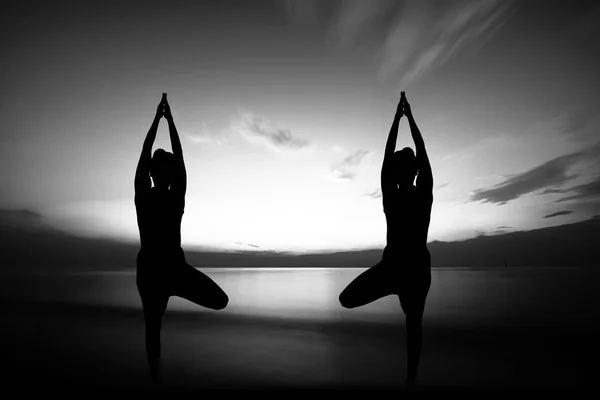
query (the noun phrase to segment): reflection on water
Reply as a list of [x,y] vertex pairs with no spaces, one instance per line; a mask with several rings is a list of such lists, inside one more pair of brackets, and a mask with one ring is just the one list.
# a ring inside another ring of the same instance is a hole
[[[161,334],[165,344],[166,365],[174,384],[196,385],[201,381],[227,385],[244,380],[253,384],[318,385],[400,385],[405,376],[404,321],[397,298],[392,295],[355,310],[345,310],[338,303],[339,292],[365,269],[254,269],[202,269],[228,293],[231,302],[223,311],[212,311],[178,298],[171,298]],[[424,350],[419,379],[424,386],[486,386],[519,385],[547,389],[556,381],[571,388],[589,384],[596,389],[596,375],[587,367],[599,359],[597,342],[600,296],[597,286],[600,271],[592,268],[510,268],[506,270],[433,270],[431,287],[424,316]],[[143,338],[143,316],[135,281],[135,272],[57,273],[9,275],[0,273],[0,301],[4,322],[0,333],[8,333],[9,343],[19,338],[21,346],[9,346],[14,353],[7,358],[20,361],[24,376],[31,380],[31,360],[40,361],[43,378],[51,374],[53,386],[67,387],[84,364],[94,366],[90,381],[96,382],[98,368],[104,368],[123,382],[136,381],[147,382]],[[67,365],[59,367],[46,354],[61,354]],[[241,316],[274,318],[226,318]],[[78,307],[81,303],[101,307]],[[202,318],[216,312],[216,318]]]
[[[577,318],[597,318],[599,314],[592,306],[599,295],[591,282],[597,282],[598,270],[581,268],[518,268],[520,269],[476,270],[432,270],[432,283],[426,306],[424,323],[468,323],[499,324],[521,322],[547,324],[550,320],[559,323]],[[223,288],[230,297],[228,308],[219,312],[238,314],[295,318],[338,319],[356,319],[398,322],[402,315],[397,296],[388,296],[358,309],[348,310],[341,307],[338,301],[339,292],[365,269],[355,268],[280,268],[218,268],[202,270]],[[141,308],[135,282],[135,272],[99,272],[74,275],[64,278],[63,289],[58,295],[64,300],[103,305]],[[180,298],[172,297],[168,309],[195,312],[212,312]]]

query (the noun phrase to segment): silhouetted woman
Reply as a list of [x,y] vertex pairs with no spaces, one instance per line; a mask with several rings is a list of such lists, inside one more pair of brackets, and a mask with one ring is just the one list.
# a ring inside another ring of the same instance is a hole
[[[165,93],[158,107],[155,118],[144,142],[135,177],[135,201],[141,245],[137,258],[137,275],[136,280],[143,307],[146,327],[145,342],[152,380],[156,382],[159,378],[161,345],[160,339],[161,321],[170,296],[178,296],[202,306],[217,310],[225,308],[228,302],[228,297],[220,287],[206,275],[187,264],[181,245],[180,227],[185,204],[186,180],[186,173],[181,145]],[[152,148],[157,132],[158,125],[163,115],[168,123],[173,154],[158,148],[151,157]]]
[[[431,283],[430,262],[430,254],[426,245],[433,198],[432,190],[433,184],[432,172],[421,134],[414,120],[410,106],[403,91],[387,141],[381,174],[381,186],[383,198],[383,206],[387,224],[387,242],[381,262],[361,274],[344,289],[339,298],[341,305],[347,308],[359,307],[391,294],[398,295],[402,309],[406,317],[407,337],[407,384],[412,385],[415,381],[421,352],[422,320],[426,299]],[[407,116],[416,149],[416,158],[411,148],[407,147],[399,151],[395,151],[399,122],[403,114]],[[413,183],[416,175],[416,187]]]

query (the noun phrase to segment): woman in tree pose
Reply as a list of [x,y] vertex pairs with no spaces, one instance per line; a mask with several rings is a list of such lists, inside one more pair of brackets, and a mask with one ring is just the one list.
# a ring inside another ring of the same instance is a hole
[[[431,283],[431,259],[427,244],[427,238],[433,199],[433,176],[422,136],[416,124],[404,92],[401,92],[401,97],[387,141],[381,174],[381,185],[384,211],[387,225],[387,243],[380,262],[355,278],[342,292],[339,297],[341,305],[347,308],[359,307],[391,294],[397,295],[406,318],[407,336],[407,374],[406,383],[410,386],[414,384],[420,358],[422,338],[422,320],[426,299]],[[399,122],[403,115],[407,116],[416,149],[416,157],[411,148],[407,147],[399,151],[395,151]],[[412,185],[416,177],[416,185]]]
[[[136,282],[142,303],[146,325],[145,342],[151,377],[154,382],[158,381],[160,376],[161,330],[161,321],[170,296],[178,296],[202,306],[216,310],[224,309],[228,303],[228,296],[213,280],[187,263],[181,245],[181,222],[184,211],[186,187],[186,172],[181,145],[165,92],[163,94],[156,115],[144,142],[135,177],[135,202],[141,247],[137,257],[137,271]],[[168,123],[172,153],[159,148],[151,155],[152,147],[156,137],[158,125],[163,115]]]

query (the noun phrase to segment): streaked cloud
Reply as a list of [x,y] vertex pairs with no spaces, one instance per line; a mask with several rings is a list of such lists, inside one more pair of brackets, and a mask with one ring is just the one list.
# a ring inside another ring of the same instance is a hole
[[226,142],[227,130],[222,127],[215,126],[214,124],[209,125],[208,123],[202,122],[199,129],[194,131],[183,131],[183,136],[190,140],[192,143],[200,145],[212,144],[216,144],[220,145]]
[[513,227],[505,225],[504,225],[497,227],[494,231],[495,234],[504,234],[513,231]]
[[577,200],[581,200],[600,199],[600,175],[594,179],[588,182],[560,191],[560,193],[571,193],[571,195],[557,200],[556,202],[561,202]]
[[596,104],[589,104],[586,106],[582,106],[575,108],[556,117],[552,122],[554,125],[554,130],[558,133],[572,139],[586,141],[597,137],[598,132],[600,129],[600,110]]
[[332,166],[331,173],[331,177],[337,180],[353,180],[357,175],[361,164],[363,160],[370,152],[366,150],[358,150],[348,155],[340,161],[336,163]]
[[[459,150],[445,155],[440,158],[441,161],[454,163],[463,161],[471,158],[475,158],[490,151],[498,151],[518,148],[519,142],[514,136],[506,134],[499,134],[491,136],[486,136]],[[490,175],[492,176],[481,177],[477,179],[497,179],[498,175]]]
[[[480,189],[473,192],[470,197],[469,201],[478,201],[491,203],[501,205],[518,198],[526,194],[539,190],[545,190],[539,194],[556,193],[562,193],[558,188],[562,185],[579,177],[582,173],[581,169],[575,168],[581,163],[585,163],[594,162],[595,158],[600,156],[600,142],[597,145],[572,153],[557,157],[527,171],[510,177],[488,189]],[[580,190],[595,190],[593,185],[589,187],[581,187]]]
[[549,214],[543,217],[544,218],[551,218],[559,216],[567,215],[572,213],[574,211],[570,210],[563,210],[565,211],[560,211]]
[[421,1],[407,1],[402,12],[396,19],[390,29],[382,50],[382,62],[379,73],[385,79],[397,77],[401,86],[405,86],[439,67],[468,47],[478,48],[484,45],[496,32],[505,20],[504,15],[510,4],[508,1],[490,0],[491,1],[443,2],[433,3],[440,13],[438,18],[434,21],[429,5]]
[[293,150],[301,149],[309,146],[308,140],[294,137],[289,129],[282,128],[277,125],[266,117],[244,113],[234,128],[240,132],[242,136],[252,143],[265,145],[270,148],[276,150],[284,149]]
[[245,246],[255,248],[260,248],[260,246],[254,244],[238,242],[233,242],[233,243],[241,246]]
[[378,199],[382,197],[382,192],[380,188],[378,188],[371,192],[366,193],[365,195],[375,199]]
[[498,0],[449,2],[426,2],[418,0],[395,1],[387,0],[360,0],[321,2],[298,0],[286,2],[286,12],[290,20],[303,23],[324,24],[342,50],[368,51],[370,58],[377,60],[377,68],[380,78],[384,80],[396,80],[403,87],[438,68],[467,48],[478,49],[494,36],[505,21],[511,2]]

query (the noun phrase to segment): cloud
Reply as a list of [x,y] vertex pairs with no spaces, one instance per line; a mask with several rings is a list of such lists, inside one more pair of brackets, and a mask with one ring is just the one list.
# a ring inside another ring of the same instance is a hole
[[566,211],[560,211],[553,213],[547,215],[542,218],[550,218],[558,216],[567,215],[572,213],[574,211],[568,210],[564,210]]
[[193,143],[201,145],[210,144],[223,144],[224,138],[224,134],[223,130],[216,129],[214,126],[209,127],[209,126],[206,122],[202,122],[201,126],[199,131],[189,131],[183,132],[183,135]]
[[[506,134],[498,134],[496,135],[484,137],[469,145],[455,152],[447,154],[441,157],[440,161],[460,162],[467,159],[477,157],[490,151],[500,151],[506,149],[513,149],[518,147],[519,143],[513,136]],[[490,175],[485,177],[479,177],[476,179],[491,179],[489,178],[497,179],[499,175]]]
[[[444,64],[469,46],[480,48],[493,36],[506,19],[504,17],[510,2],[496,0],[487,1],[472,1],[453,3],[450,8],[441,9],[449,3],[443,2],[436,2],[437,12],[441,13],[439,19],[433,22],[431,12],[426,8],[427,4],[421,1],[407,2],[403,13],[395,22],[393,27],[390,31],[383,48],[383,57],[380,69],[380,75],[384,78],[398,77],[401,86],[405,86]],[[407,43],[408,39],[414,43]]]
[[577,200],[584,200],[600,198],[600,175],[594,179],[588,182],[566,189],[562,190],[561,193],[573,193],[572,195],[556,200],[556,202],[561,202]]
[[450,184],[447,182],[445,182],[440,184],[436,186],[435,186],[434,190],[437,191],[442,189],[448,186]]
[[361,164],[365,156],[369,155],[369,151],[365,150],[358,150],[348,155],[342,160],[338,162],[333,165],[331,171],[331,175],[334,179],[341,180],[353,180],[357,175]]
[[419,0],[394,1],[388,0],[361,0],[331,1],[318,3],[304,0],[286,2],[286,12],[290,20],[314,24],[324,24],[328,26],[327,30],[340,48],[347,50],[371,52],[366,56],[377,61],[376,67],[381,80],[397,80],[402,87],[430,73],[469,47],[476,49],[481,47],[492,37],[504,23],[511,2],[499,0],[473,0],[457,2],[426,2]]
[[558,133],[572,139],[583,140],[596,137],[599,129],[600,129],[600,113],[596,104],[587,104],[589,105],[576,108],[557,117],[552,121]]
[[[600,142],[594,146],[580,151],[558,157],[544,163],[528,171],[513,176],[488,189],[481,189],[474,191],[468,201],[474,202],[476,201],[487,202],[500,205],[505,204],[510,201],[537,190],[545,189],[541,194],[553,193],[560,192],[557,187],[576,178],[581,174],[573,170],[580,163],[593,161],[600,153]],[[577,188],[584,191],[595,190],[595,187],[579,187]]]
[[232,242],[235,244],[242,246],[247,246],[255,248],[260,248],[260,246],[248,243],[236,242]]
[[246,113],[241,118],[236,128],[249,142],[264,145],[274,150],[286,149],[291,150],[297,150],[310,146],[307,140],[294,137],[291,133],[289,129],[284,129],[279,127],[265,117],[255,115]]
[[597,107],[588,107],[579,109],[574,112],[564,116],[563,119],[563,123],[561,127],[561,133],[566,134],[575,134],[583,130],[590,124],[596,120],[599,116]]
[[496,228],[494,231],[495,234],[503,234],[508,233],[514,228],[510,226],[503,225]]
[[382,193],[381,189],[377,189],[373,191],[365,194],[367,196],[371,197],[375,199],[381,198],[382,197]]
[[560,189],[556,188],[552,187],[554,188],[548,188],[539,193],[539,195],[552,194],[565,193],[565,189]]

